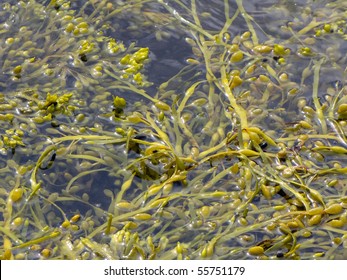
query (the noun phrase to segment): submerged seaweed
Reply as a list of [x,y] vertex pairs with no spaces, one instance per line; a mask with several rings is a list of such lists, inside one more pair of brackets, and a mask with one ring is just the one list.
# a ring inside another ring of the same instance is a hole
[[[1,259],[333,259],[347,259],[346,134],[347,118],[346,81],[346,6],[344,1],[301,1],[298,5],[286,1],[265,1],[260,4],[242,0],[206,1],[185,0],[75,1],[28,1],[2,3],[0,14],[0,26],[2,73],[0,77],[0,150]],[[169,45],[168,41],[190,47],[184,65],[166,81],[158,85],[149,79],[175,61],[160,59],[163,55],[152,50]]]

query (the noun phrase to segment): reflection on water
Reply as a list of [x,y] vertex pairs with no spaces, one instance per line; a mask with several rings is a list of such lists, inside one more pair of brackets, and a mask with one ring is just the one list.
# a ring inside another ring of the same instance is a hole
[[312,259],[346,259],[347,211],[345,167],[347,150],[346,129],[347,108],[346,91],[346,29],[344,1],[205,1],[184,0],[162,1],[143,0],[125,1],[5,1],[0,8],[1,37],[0,118],[1,237],[3,241],[0,252],[3,259]]

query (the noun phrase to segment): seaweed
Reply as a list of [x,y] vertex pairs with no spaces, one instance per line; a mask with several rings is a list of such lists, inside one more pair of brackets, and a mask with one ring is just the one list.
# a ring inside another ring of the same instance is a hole
[[[186,0],[76,1],[47,1],[29,0],[3,3],[0,12],[0,25],[2,73],[0,77],[0,151],[1,259],[345,259],[347,234],[346,159],[347,152],[346,127],[347,104],[345,43],[346,39],[345,4],[341,1],[302,1],[300,10],[281,0],[273,4],[247,5],[241,0],[207,1]],[[183,67],[162,84],[148,80],[149,74],[160,63],[150,45],[141,46],[142,39],[160,45],[172,39],[191,48]],[[125,34],[131,35],[131,40],[119,38]],[[211,12],[208,5],[215,5]]]

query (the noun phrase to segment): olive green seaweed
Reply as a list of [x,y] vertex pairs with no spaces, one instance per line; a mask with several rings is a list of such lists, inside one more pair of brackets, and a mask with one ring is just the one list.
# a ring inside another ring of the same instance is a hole
[[[61,0],[8,0],[0,6],[0,125],[0,218],[0,259],[120,259],[179,259],[347,259],[347,253],[347,161],[346,4],[344,0],[326,1],[302,0],[295,3],[279,0],[267,5],[255,1],[137,0],[122,1],[102,0],[73,1]],[[181,46],[178,54],[185,58],[162,59]]]

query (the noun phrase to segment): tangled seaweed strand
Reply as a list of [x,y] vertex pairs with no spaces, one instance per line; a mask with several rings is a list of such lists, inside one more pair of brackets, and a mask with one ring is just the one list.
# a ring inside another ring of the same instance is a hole
[[[58,1],[23,1],[3,4],[0,12],[2,76],[0,82],[1,160],[0,164],[1,190],[0,196],[2,245],[0,251],[2,259],[338,259],[347,259],[346,134],[347,102],[346,73],[346,4],[342,1],[306,1],[293,7],[285,1],[258,5],[240,0],[208,1],[185,0],[81,1]],[[158,60],[148,47],[137,47],[135,43],[124,43],[116,37],[127,32],[135,38],[143,38],[143,30],[149,30],[159,45],[182,36],[191,48],[184,67],[154,90],[145,74]]]

